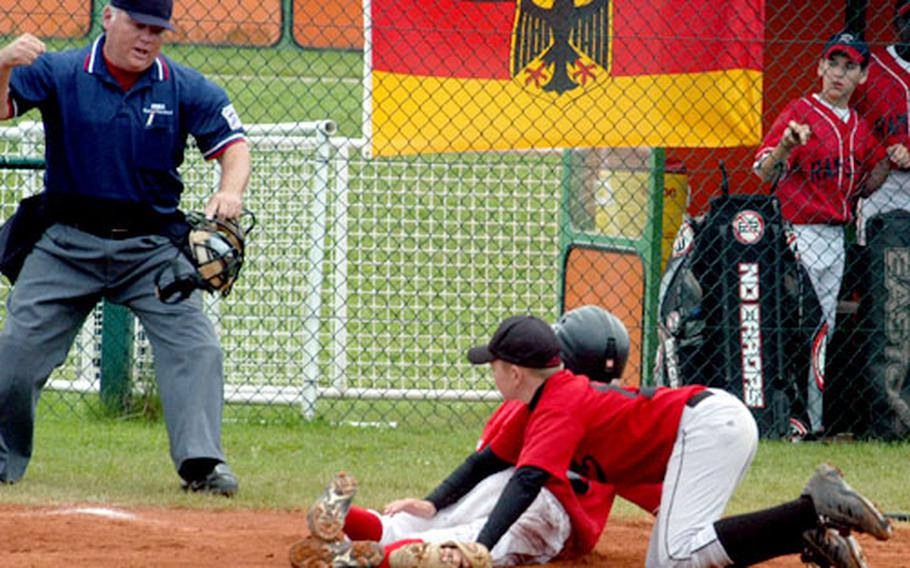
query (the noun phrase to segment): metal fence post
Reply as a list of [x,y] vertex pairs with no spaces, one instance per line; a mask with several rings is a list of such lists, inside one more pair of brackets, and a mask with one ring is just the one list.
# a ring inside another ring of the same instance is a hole
[[104,406],[113,411],[124,411],[128,406],[132,385],[131,374],[135,328],[134,318],[128,308],[103,301],[102,308],[102,321],[100,367],[100,397]]
[[308,420],[315,418],[315,407],[318,396],[319,367],[321,310],[322,306],[322,291],[324,279],[324,264],[326,252],[327,226],[326,222],[329,193],[329,182],[332,148],[330,137],[335,131],[335,123],[326,121],[325,126],[317,130],[318,141],[311,201],[311,215],[307,242],[309,246],[308,271],[306,277],[306,292],[304,322],[303,374],[302,409],[304,417]]
[[661,148],[653,148],[649,157],[650,174],[648,215],[649,219],[643,241],[643,245],[647,251],[644,255],[645,259],[645,286],[642,358],[642,384],[654,384],[653,370],[657,344],[657,332],[659,288],[662,271],[662,252],[665,169],[665,150]]
[[45,162],[43,158],[14,157],[8,156],[0,156],[0,169],[25,170],[32,170],[43,169],[45,166]]

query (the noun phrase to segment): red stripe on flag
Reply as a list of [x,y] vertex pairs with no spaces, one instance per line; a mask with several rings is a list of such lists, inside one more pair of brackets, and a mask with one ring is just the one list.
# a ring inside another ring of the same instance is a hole
[[482,2],[458,0],[372,0],[373,69],[414,75],[466,78],[509,79],[509,62],[510,40],[516,7],[515,2]]
[[[764,31],[764,0],[731,0],[724,2],[697,0],[681,3],[676,0],[617,0],[613,2],[612,43],[613,55],[612,76],[688,73],[730,69],[761,69]],[[518,2],[504,2],[469,0],[372,0],[373,69],[409,75],[508,80],[512,30]]]
[[614,2],[612,76],[690,73],[731,69],[746,69],[761,70],[764,33],[764,0],[732,0],[724,2],[709,0],[693,0],[683,3],[677,1],[655,0],[644,2],[626,0]]

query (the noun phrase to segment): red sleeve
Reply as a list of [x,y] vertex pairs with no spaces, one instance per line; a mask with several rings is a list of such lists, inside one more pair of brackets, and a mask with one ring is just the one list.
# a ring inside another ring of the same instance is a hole
[[644,510],[652,514],[656,515],[660,505],[662,488],[662,484],[658,483],[652,484],[641,484],[621,487],[617,488],[617,493],[623,498],[637,505]]
[[242,142],[246,142],[245,138],[239,138],[228,142],[216,151],[209,155],[204,158],[208,161],[216,159],[220,156],[224,154],[227,149],[235,144]]
[[873,143],[870,152],[870,156],[866,162],[870,170],[883,160],[888,157],[887,152],[887,147],[885,144],[881,143],[870,134],[870,140]]
[[518,414],[527,411],[527,407],[521,401],[513,400],[508,401],[504,401],[493,413],[488,420],[477,443],[477,451],[481,450],[487,446],[497,436],[504,426],[509,421]]
[[[903,85],[904,80],[893,75],[884,66],[873,60],[870,64],[868,70],[868,80],[857,86],[851,98],[851,105],[867,122],[870,127],[874,126],[876,120],[887,121],[888,117],[882,116],[883,110],[889,108],[897,114],[903,114],[899,109],[905,110],[908,106],[908,102],[904,96],[895,97],[896,93],[904,91],[896,85]],[[883,128],[877,131],[873,129],[872,133],[874,137],[883,142],[886,147],[898,143],[902,143],[910,147],[910,139],[905,128],[899,128],[900,132],[890,132],[891,129]],[[883,49],[877,56],[883,60],[892,60],[891,56]]]
[[572,409],[553,405],[548,406],[540,405],[534,412],[528,424],[525,434],[524,445],[517,463],[517,467],[528,466],[538,467],[559,478],[565,477],[575,451],[584,435],[584,428],[577,416],[573,415]]
[[[784,132],[789,122],[794,119],[794,107],[797,101],[793,101],[787,106],[776,119],[765,136],[755,155],[755,167],[771,153],[781,140]],[[789,155],[786,161],[787,168],[790,169],[795,162],[794,158],[798,152],[799,148],[795,148]]]
[[864,127],[862,151],[862,166],[865,173],[869,173],[878,163],[887,158],[887,148],[886,143],[882,143],[879,139],[875,137],[865,120],[861,118]]
[[529,415],[526,405],[522,405],[523,409],[516,410],[508,419],[501,422],[497,430],[489,440],[487,444],[496,456],[503,460],[513,464],[517,462],[522,449],[522,445]]
[[494,436],[501,426],[501,417],[505,407],[505,402],[493,412],[484,427],[476,446],[476,450],[479,451],[486,447]]

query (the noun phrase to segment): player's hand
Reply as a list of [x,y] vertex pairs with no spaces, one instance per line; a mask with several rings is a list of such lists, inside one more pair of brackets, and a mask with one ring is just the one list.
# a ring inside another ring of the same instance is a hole
[[897,143],[887,147],[887,154],[890,160],[897,168],[902,169],[910,168],[910,151],[903,143]]
[[784,131],[781,141],[781,145],[788,151],[799,145],[804,145],[809,139],[811,135],[811,130],[810,125],[798,123],[794,121],[790,121]]
[[437,512],[435,506],[429,501],[421,499],[411,498],[406,498],[390,502],[384,509],[383,513],[387,515],[392,515],[403,512],[409,513],[415,516],[427,519],[432,518]]
[[30,65],[42,54],[46,51],[46,46],[42,41],[33,35],[26,33],[15,39],[0,51],[0,69],[9,69],[20,66],[26,66]]
[[243,208],[242,198],[238,195],[222,191],[217,191],[209,200],[204,210],[205,217],[212,220],[216,217],[223,219],[231,219],[235,220],[239,218],[242,212]]

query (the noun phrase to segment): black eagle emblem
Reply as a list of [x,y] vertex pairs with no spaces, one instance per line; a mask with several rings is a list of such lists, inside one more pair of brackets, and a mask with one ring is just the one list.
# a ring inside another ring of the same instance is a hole
[[[609,56],[609,0],[551,0],[552,4],[549,8],[541,6],[541,0],[518,0],[512,45],[511,66],[511,77],[517,77],[524,72],[526,84],[533,83],[544,90],[560,94],[574,89],[594,79],[596,66],[607,69]],[[586,64],[584,56],[595,64]],[[569,69],[570,64],[574,69],[570,77]],[[539,60],[539,64],[529,67]]]

